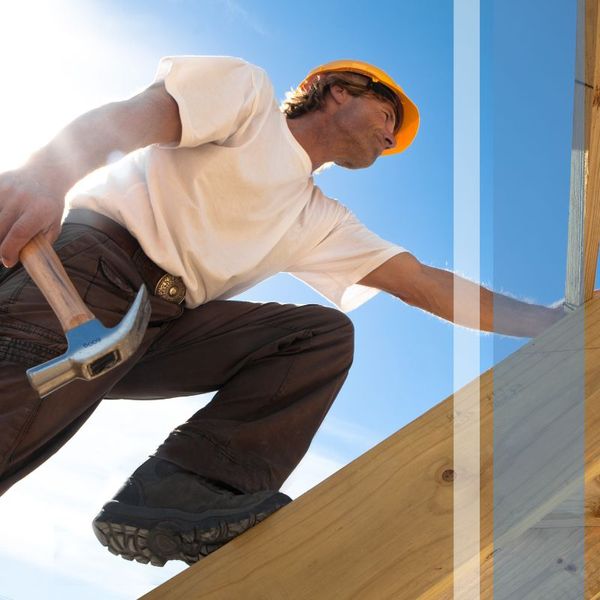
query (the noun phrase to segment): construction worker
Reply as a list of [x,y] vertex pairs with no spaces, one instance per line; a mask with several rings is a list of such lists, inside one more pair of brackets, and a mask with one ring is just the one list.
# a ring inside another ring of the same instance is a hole
[[[517,336],[535,336],[560,318],[563,309],[525,304],[464,281],[464,285],[481,295],[480,318],[453,312],[453,273],[423,265],[403,248],[372,233],[341,204],[325,196],[313,182],[312,173],[329,162],[352,169],[370,166],[379,156],[400,153],[412,143],[420,123],[417,109],[398,84],[377,67],[358,61],[336,61],[313,70],[279,108],[266,72],[240,59],[221,57],[168,57],[161,61],[155,83],[134,98],[102,106],[76,119],[18,169],[0,175],[0,255],[5,266],[0,277],[0,494],[48,458],[77,431],[103,398],[163,398],[217,391],[212,401],[175,430],[102,509],[93,524],[99,541],[121,556],[160,565],[173,558],[193,563],[291,501],[278,490],[300,461],[344,381],[353,357],[353,327],[345,313],[382,290],[443,318],[470,327]],[[41,400],[26,379],[25,370],[66,351],[60,323],[18,261],[20,249],[40,231],[52,242],[82,297],[106,327],[120,322],[142,282],[153,292],[151,321],[141,347],[131,360],[91,382],[76,381]],[[236,302],[228,299],[282,270],[292,272],[341,308]],[[100,182],[77,188],[70,195],[70,211],[61,225],[67,192],[88,173],[109,163]],[[107,432],[107,444],[122,443]]]

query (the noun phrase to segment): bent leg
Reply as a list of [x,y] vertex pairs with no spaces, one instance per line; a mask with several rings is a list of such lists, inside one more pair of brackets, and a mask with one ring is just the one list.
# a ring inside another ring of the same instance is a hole
[[215,301],[186,312],[170,326],[138,363],[110,392],[113,397],[153,398],[183,395],[219,390],[211,402],[174,431],[157,451],[156,456],[171,461],[192,472],[221,481],[246,492],[279,488],[307,451],[310,443],[344,381],[352,361],[353,349],[353,328],[349,319],[340,311],[315,305],[302,306],[224,301]]
[[92,526],[100,542],[113,552],[129,559],[161,565],[172,559],[194,563],[288,503],[292,500],[277,490],[303,456],[345,378],[352,359],[353,329],[349,320],[339,311],[316,306],[265,305],[241,302],[212,302],[188,312],[171,324],[140,361],[110,392],[113,397],[156,398],[190,394],[219,389],[212,401],[171,434],[154,456],[137,469],[95,519]]

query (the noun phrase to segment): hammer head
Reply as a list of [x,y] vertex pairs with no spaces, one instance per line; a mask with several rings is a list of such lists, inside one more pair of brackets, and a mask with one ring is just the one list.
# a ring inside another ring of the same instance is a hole
[[27,375],[31,384],[41,397],[46,396],[74,379],[93,380],[121,364],[135,353],[143,339],[149,321],[151,310],[146,287],[142,285],[129,311],[118,325],[113,328],[106,328],[97,319],[93,319],[73,328],[66,332],[67,346],[66,353],[47,362],[27,370]]

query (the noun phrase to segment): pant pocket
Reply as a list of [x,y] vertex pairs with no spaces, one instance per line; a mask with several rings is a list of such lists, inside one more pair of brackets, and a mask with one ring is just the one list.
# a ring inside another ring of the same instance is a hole
[[97,260],[95,273],[82,295],[84,302],[96,316],[102,320],[107,318],[111,323],[117,322],[128,310],[135,297],[136,291],[135,285],[131,280],[137,273],[126,274],[104,257],[100,256]]
[[66,351],[66,342],[64,336],[59,336],[50,330],[26,323],[12,320],[0,319],[0,363],[5,363],[21,365],[26,369],[39,365],[58,356]]

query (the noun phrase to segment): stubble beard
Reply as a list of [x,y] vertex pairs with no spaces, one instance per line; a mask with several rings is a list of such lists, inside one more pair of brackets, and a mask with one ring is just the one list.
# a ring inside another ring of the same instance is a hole
[[379,156],[379,152],[373,152],[369,147],[362,147],[358,153],[355,147],[343,157],[333,162],[338,165],[350,169],[357,169],[368,168],[376,161]]

